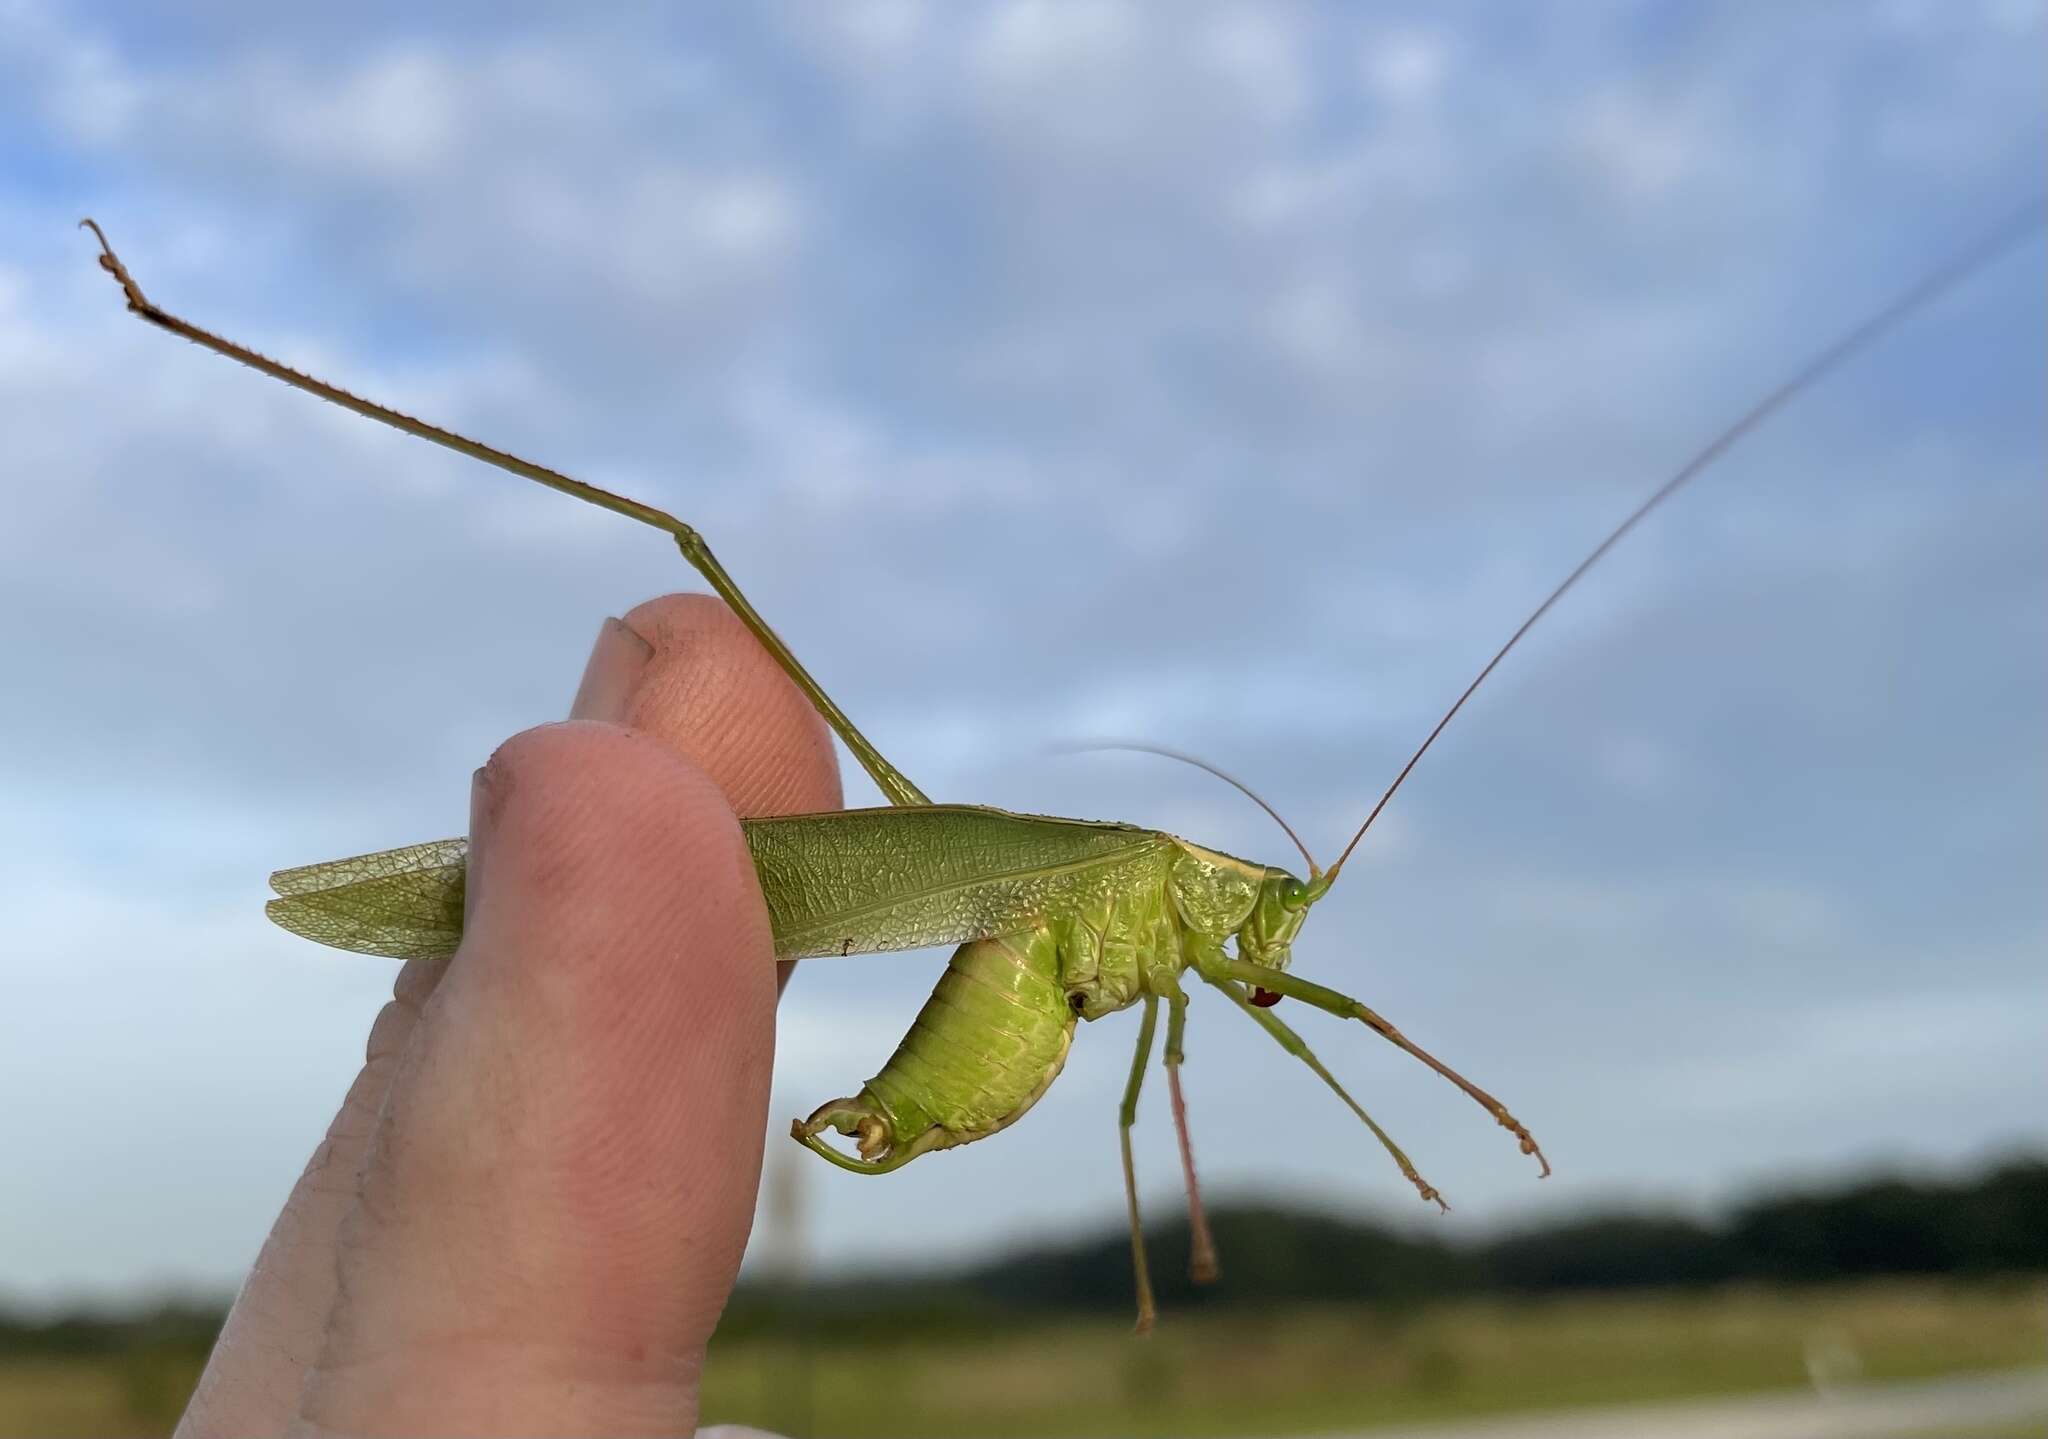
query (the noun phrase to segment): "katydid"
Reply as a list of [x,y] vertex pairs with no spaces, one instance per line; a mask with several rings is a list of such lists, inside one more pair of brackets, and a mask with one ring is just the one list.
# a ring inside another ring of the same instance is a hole
[[[1059,1075],[1078,1023],[1142,1005],[1138,1042],[1118,1115],[1141,1333],[1155,1320],[1132,1164],[1131,1128],[1165,1006],[1164,1061],[1192,1210],[1196,1277],[1214,1277],[1180,1091],[1188,975],[1220,991],[1328,1086],[1357,1115],[1424,1200],[1444,1204],[1437,1191],[1271,1006],[1284,996],[1363,1024],[1460,1087],[1550,1173],[1536,1138],[1499,1100],[1438,1060],[1360,1000],[1289,972],[1293,944],[1311,908],[1330,890],[1363,837],[1437,737],[1517,643],[1629,530],[1777,409],[1932,299],[1954,287],[2042,223],[2038,204],[2007,222],[1816,355],[1712,441],[1615,527],[1515,630],[1430,731],[1326,870],[1288,829],[1306,864],[1307,878],[1136,826],[1014,813],[981,806],[935,804],[872,745],[769,627],[693,527],[671,515],[358,397],[181,320],[150,303],[100,233],[100,264],[121,284],[130,310],[154,325],[357,413],[664,531],[828,722],[890,802],[883,808],[746,820],[742,823],[783,960],[958,945],[932,996],[887,1064],[854,1095],[828,1101],[791,1126],[795,1138],[835,1165],[860,1174],[886,1174],[923,1155],[991,1136],[1023,1116]],[[461,943],[467,841],[454,839],[276,872],[268,915],[285,928],[330,946],[407,959],[449,957]],[[853,1140],[851,1154],[825,1141],[828,1132]]]

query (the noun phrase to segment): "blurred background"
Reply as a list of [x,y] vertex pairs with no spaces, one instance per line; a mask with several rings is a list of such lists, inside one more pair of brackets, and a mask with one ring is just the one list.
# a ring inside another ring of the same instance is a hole
[[[269,869],[460,832],[471,770],[509,733],[563,713],[601,618],[695,581],[661,537],[370,426],[135,324],[72,224],[98,217],[155,300],[297,365],[684,515],[883,751],[937,798],[1148,824],[1281,864],[1286,841],[1248,802],[1198,772],[1137,755],[1049,758],[1054,742],[1119,735],[1190,750],[1254,783],[1327,860],[1445,705],[1527,610],[1632,505],[1785,372],[2039,190],[2044,147],[2043,6],[2030,0],[1842,5],[771,4],[561,17],[522,4],[124,7],[0,2],[0,624],[9,702],[0,708],[0,1154],[0,1432],[144,1432],[174,1419],[223,1306],[356,1067],[392,970],[272,930],[260,913]],[[1775,420],[1622,547],[1511,659],[1415,774],[1295,950],[1298,971],[1359,994],[1527,1118],[1558,1168],[1546,1182],[1465,1099],[1384,1044],[1303,1015],[1307,1036],[1454,1204],[1435,1218],[1320,1085],[1230,1010],[1196,999],[1185,1079],[1227,1281],[1187,1292],[1177,1164],[1160,1092],[1141,1114],[1139,1170],[1168,1312],[1154,1342],[1131,1343],[1114,1122],[1134,1015],[1085,1027],[1063,1080],[1015,1130],[876,1184],[825,1167],[776,1137],[749,1276],[714,1352],[706,1414],[807,1434],[1275,1433],[1770,1389],[1844,1404],[1893,1380],[1944,1378],[1923,1432],[2019,1433],[2048,1409],[2048,1121],[2041,1110],[2048,846],[2043,247],[2037,236]],[[777,1128],[881,1064],[943,962],[917,954],[807,964],[781,1010]]]

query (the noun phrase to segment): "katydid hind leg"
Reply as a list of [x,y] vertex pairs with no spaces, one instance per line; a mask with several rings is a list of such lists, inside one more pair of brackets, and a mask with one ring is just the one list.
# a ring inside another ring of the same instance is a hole
[[929,805],[929,798],[871,744],[764,620],[694,528],[669,513],[545,467],[350,392],[181,319],[149,301],[94,222],[85,220],[103,248],[98,263],[121,286],[130,311],[157,327],[296,388],[392,428],[650,526],[672,536],[685,558],[736,614],[844,742],[892,805]]
[[1209,983],[1221,991],[1273,1037],[1285,1051],[1306,1065],[1337,1095],[1368,1128],[1425,1201],[1436,1203],[1441,1211],[1448,1212],[1449,1207],[1439,1191],[1421,1176],[1405,1152],[1377,1122],[1362,1108],[1294,1030],[1265,1007],[1254,1004],[1241,985],[1227,980],[1209,979]]
[[1220,956],[1207,962],[1204,978],[1233,980],[1301,1001],[1326,1012],[1359,1021],[1460,1088],[1516,1137],[1523,1153],[1538,1159],[1542,1177],[1548,1177],[1552,1169],[1533,1135],[1500,1101],[1411,1041],[1390,1022],[1363,1003],[1343,993],[1286,972],[1242,960]]
[[1169,1087],[1170,1103],[1187,1196],[1190,1230],[1189,1276],[1194,1284],[1212,1284],[1220,1278],[1220,1263],[1206,1215],[1193,1155],[1180,1074],[1184,1058],[1184,1036],[1187,996],[1177,991],[1167,996],[1169,1009],[1164,1061]]
[[1137,1305],[1136,1334],[1150,1334],[1156,1320],[1156,1310],[1147,1261],[1136,1182],[1131,1136],[1136,1117],[1137,1104],[1156,1034],[1158,999],[1148,993],[1143,1000],[1143,1011],[1131,1069],[1119,1110],[1119,1137],[1131,1241]]

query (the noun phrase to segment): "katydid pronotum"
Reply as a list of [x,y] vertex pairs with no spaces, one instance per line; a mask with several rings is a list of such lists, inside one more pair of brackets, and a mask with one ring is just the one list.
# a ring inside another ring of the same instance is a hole
[[[1203,1220],[1180,1084],[1188,973],[1223,994],[1331,1089],[1368,1129],[1425,1201],[1444,1202],[1404,1153],[1271,1007],[1284,997],[1363,1024],[1461,1088],[1550,1173],[1534,1135],[1493,1096],[1441,1062],[1360,1000],[1290,973],[1291,947],[1311,907],[1329,891],[1367,831],[1442,731],[1516,644],[1629,530],[1781,406],[1915,311],[1968,277],[2042,223],[2038,204],[2004,224],[1817,354],[1711,442],[1615,527],[1517,628],[1437,722],[1326,870],[1281,820],[1306,862],[1307,878],[1135,826],[1020,814],[974,805],[937,805],[877,751],[774,633],[692,527],[668,514],[355,396],[166,313],[147,299],[100,233],[100,264],[121,284],[130,310],[154,325],[357,413],[664,531],[798,686],[890,801],[889,807],[744,822],[781,959],[959,945],[932,996],[890,1060],[857,1094],[829,1101],[791,1126],[795,1138],[834,1164],[860,1174],[887,1174],[921,1155],[983,1139],[1018,1120],[1059,1075],[1078,1022],[1141,1005],[1138,1041],[1118,1116],[1141,1333],[1155,1321],[1132,1161],[1131,1130],[1165,1006],[1164,1061],[1189,1197],[1195,1278],[1214,1277],[1217,1262]],[[268,913],[281,926],[327,945],[400,958],[446,958],[461,940],[467,842],[458,838],[277,872]],[[828,1131],[854,1140],[851,1155],[825,1142]]]

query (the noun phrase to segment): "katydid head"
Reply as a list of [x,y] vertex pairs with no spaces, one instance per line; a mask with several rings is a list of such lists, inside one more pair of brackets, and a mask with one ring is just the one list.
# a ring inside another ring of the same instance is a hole
[[1239,957],[1253,963],[1283,971],[1289,963],[1291,946],[1305,919],[1309,903],[1310,886],[1294,876],[1280,870],[1269,870],[1250,911],[1237,933]]
[[[1316,881],[1306,882],[1282,870],[1269,870],[1247,915],[1236,934],[1238,958],[1274,971],[1285,971],[1291,960],[1291,947],[1316,896]],[[1255,989],[1252,1000],[1263,1008],[1278,1002],[1279,995],[1266,989]]]

